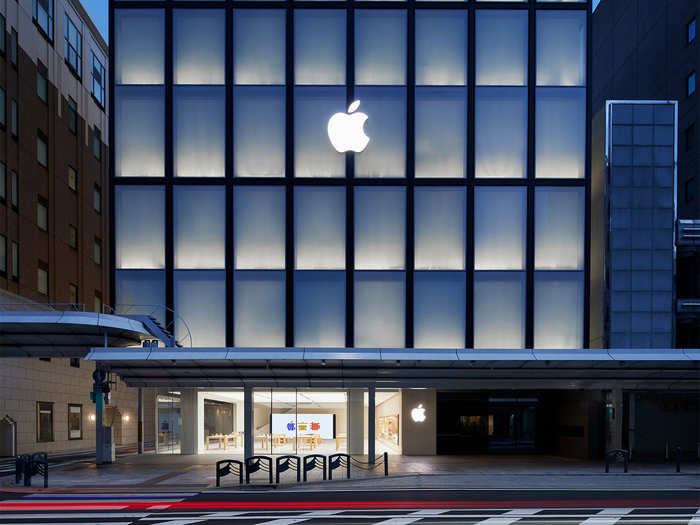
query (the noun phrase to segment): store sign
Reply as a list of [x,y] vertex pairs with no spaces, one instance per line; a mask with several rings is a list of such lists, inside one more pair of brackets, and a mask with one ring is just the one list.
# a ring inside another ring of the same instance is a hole
[[350,151],[358,153],[363,151],[366,147],[370,139],[365,133],[363,128],[364,124],[368,117],[365,113],[355,111],[359,108],[360,101],[358,100],[349,105],[347,113],[336,113],[329,119],[327,127],[329,139],[334,148],[340,153],[344,153]]
[[272,414],[272,434],[283,434],[289,437],[294,437],[298,435],[313,434],[318,435],[324,439],[333,439],[333,414],[291,414]]
[[422,407],[422,404],[419,404],[419,405],[411,410],[411,417],[414,422],[424,422],[426,418],[425,410],[426,409]]

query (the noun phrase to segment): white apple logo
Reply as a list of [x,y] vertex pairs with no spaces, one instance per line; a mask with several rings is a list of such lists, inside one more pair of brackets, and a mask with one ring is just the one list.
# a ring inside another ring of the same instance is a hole
[[329,120],[327,127],[328,134],[330,141],[333,146],[339,153],[343,153],[347,151],[362,152],[366,147],[370,139],[365,133],[363,128],[364,124],[368,117],[365,113],[359,112],[355,112],[359,107],[361,101],[357,100],[350,105],[347,113],[336,112]]
[[414,422],[424,422],[426,418],[425,412],[425,408],[422,407],[422,404],[419,404],[419,405],[411,410],[411,417]]

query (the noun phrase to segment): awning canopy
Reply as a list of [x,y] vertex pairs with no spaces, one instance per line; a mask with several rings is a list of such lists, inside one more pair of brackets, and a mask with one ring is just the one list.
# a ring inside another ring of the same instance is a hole
[[141,340],[154,338],[140,321],[117,315],[78,311],[64,311],[48,310],[44,311],[0,312],[0,357],[84,357],[91,348],[96,346],[123,347],[139,344]]
[[428,387],[470,389],[497,388],[635,388],[700,389],[700,350],[696,349],[517,350],[334,348],[140,348],[93,348],[86,358],[97,361],[117,374],[130,386],[153,387],[191,387],[220,388],[250,386],[291,388],[310,387],[332,388],[373,386],[380,388]]

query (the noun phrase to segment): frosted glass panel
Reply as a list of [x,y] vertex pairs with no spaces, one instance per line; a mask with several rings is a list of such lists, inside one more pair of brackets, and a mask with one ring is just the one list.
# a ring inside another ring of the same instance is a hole
[[285,188],[281,187],[261,186],[235,186],[234,191],[234,265],[236,269],[285,269]]
[[116,9],[115,14],[115,29],[116,35],[115,58],[115,84],[164,84],[164,9]]
[[355,81],[357,85],[404,85],[406,81],[407,37],[406,38],[407,15],[405,10],[356,10],[355,29]]
[[535,272],[534,309],[534,347],[541,349],[553,348],[558,349],[577,349],[582,347],[583,339],[583,272]]
[[217,9],[174,9],[173,14],[173,79],[175,84],[225,84],[225,48],[226,44],[225,31],[225,11]]
[[481,10],[477,11],[476,20],[476,85],[498,85],[523,86],[527,84],[528,21],[526,11],[504,10],[498,10],[491,11]]
[[477,88],[475,106],[475,148],[476,178],[525,178],[527,171],[527,88],[496,88]]
[[116,269],[164,269],[164,239],[165,207],[164,188],[160,186],[115,186],[115,243]]
[[225,188],[218,186],[176,186],[173,192],[173,213],[174,265],[175,269],[217,269],[225,267],[225,237],[226,221]]
[[165,272],[161,270],[120,270],[115,272],[115,309],[117,313],[126,314],[153,315],[164,327],[166,322],[165,317]]
[[344,10],[337,10],[296,9],[294,15],[295,33],[294,37],[295,71],[295,84],[342,85],[346,80],[346,14]]
[[274,271],[235,271],[234,276],[234,345],[238,347],[285,347],[285,281],[284,272]]
[[466,85],[467,51],[467,10],[416,10],[415,19],[415,79],[416,85],[451,85],[462,86]]
[[415,176],[421,178],[465,178],[467,114],[466,90],[462,88],[417,88],[415,95]]
[[283,177],[285,173],[284,165],[285,141],[285,88],[276,86],[239,86],[234,89],[234,175],[242,177]]
[[405,177],[406,119],[406,88],[378,87],[361,87],[356,89],[356,95],[361,101],[360,111],[365,112],[369,117],[364,126],[365,132],[370,138],[370,142],[362,153],[355,155],[355,177]]
[[234,14],[234,83],[239,84],[274,84],[281,85],[285,84],[285,11],[280,9],[235,9]]
[[584,258],[585,201],[583,188],[564,187],[548,188],[541,187],[536,189],[535,196],[535,269],[583,269]]
[[419,348],[464,348],[465,340],[466,278],[464,272],[415,272],[414,277],[414,347]]
[[509,349],[524,348],[525,330],[525,274],[521,272],[475,272],[474,277],[474,348],[502,348]]
[[404,272],[354,272],[354,346],[358,348],[386,347],[405,347],[405,279]]
[[584,86],[586,82],[586,11],[538,11],[537,18],[537,85]]
[[461,270],[465,268],[466,190],[460,187],[415,187],[414,201],[415,205],[415,269],[420,270],[445,269]]
[[345,189],[341,187],[296,187],[294,191],[295,269],[345,269],[346,203],[346,196]]
[[327,131],[327,124],[330,117],[337,112],[342,112],[346,110],[346,87],[316,87],[304,86],[295,89],[294,125],[295,131],[294,143],[295,177],[345,177],[345,156],[337,152],[330,143]]
[[586,113],[586,97],[585,88],[536,88],[536,178],[584,178],[585,169]]
[[295,347],[345,347],[345,297],[346,285],[345,272],[331,271],[324,271],[308,272],[295,272],[294,299],[294,327]]
[[494,270],[498,269],[517,270],[523,269],[525,264],[526,206],[526,189],[522,187],[477,187],[475,191],[475,270]]
[[116,127],[115,148],[116,176],[141,176],[164,177],[164,88],[148,86],[129,86],[127,87],[116,87]]
[[225,87],[176,86],[173,90],[174,100],[173,123],[174,159],[175,177],[223,177],[225,173]]
[[362,270],[385,269],[403,269],[405,265],[405,235],[406,201],[405,188],[397,187],[355,187],[355,218],[354,232],[355,248],[355,269]]
[[174,307],[176,313],[179,317],[175,324],[175,336],[179,341],[186,337],[186,326],[191,334],[193,347],[226,347],[226,300],[225,271],[174,271]]

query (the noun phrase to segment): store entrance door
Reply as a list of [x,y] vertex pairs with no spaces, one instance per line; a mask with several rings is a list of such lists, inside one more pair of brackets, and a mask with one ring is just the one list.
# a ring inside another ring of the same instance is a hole
[[531,451],[535,449],[535,428],[537,405],[537,398],[490,398],[488,405],[488,451]]

